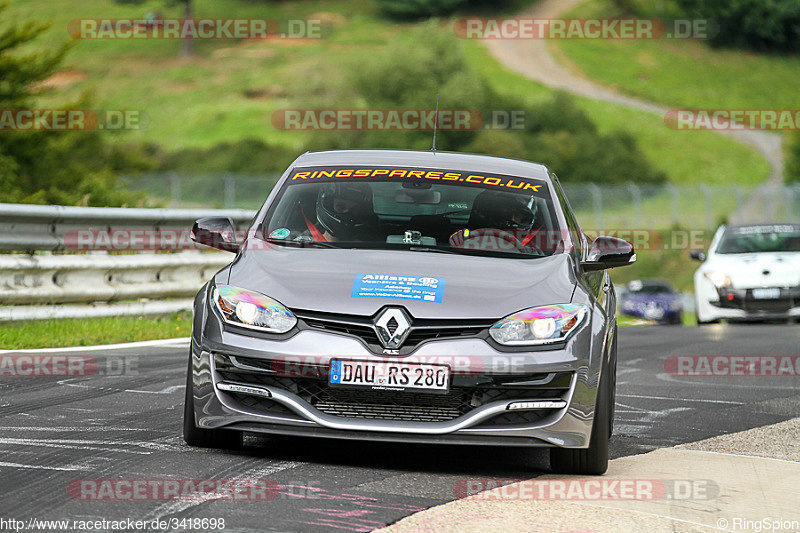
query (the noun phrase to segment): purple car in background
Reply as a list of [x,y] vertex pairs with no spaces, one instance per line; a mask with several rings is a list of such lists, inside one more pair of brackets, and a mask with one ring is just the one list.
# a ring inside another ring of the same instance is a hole
[[620,292],[621,312],[626,315],[653,321],[663,324],[681,324],[683,307],[680,293],[673,288],[670,283],[664,280],[635,280],[628,283],[625,290]]

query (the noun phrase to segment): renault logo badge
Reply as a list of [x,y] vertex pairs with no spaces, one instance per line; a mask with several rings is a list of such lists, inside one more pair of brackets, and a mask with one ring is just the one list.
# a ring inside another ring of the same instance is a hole
[[410,330],[410,320],[408,316],[402,309],[396,308],[387,308],[380,313],[376,319],[374,324],[374,328],[382,345],[386,348],[393,349],[399,348],[405,340]]

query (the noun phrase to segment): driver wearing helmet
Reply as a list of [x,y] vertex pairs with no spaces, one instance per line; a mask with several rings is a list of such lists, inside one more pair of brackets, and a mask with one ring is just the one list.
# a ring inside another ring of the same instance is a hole
[[515,248],[528,245],[537,232],[533,230],[535,215],[529,206],[531,198],[516,194],[497,191],[488,190],[479,194],[474,200],[467,227],[454,233],[450,238],[450,245],[457,248],[477,246],[479,241],[486,240],[485,236],[494,236],[486,242],[495,243],[501,248]]
[[475,229],[488,228],[508,231],[523,230],[530,230],[534,215],[528,206],[529,198],[515,194],[496,191],[484,191],[475,198],[469,221],[469,229]]
[[361,241],[374,239],[379,222],[374,212],[372,190],[368,184],[348,182],[323,184],[317,196],[316,209],[316,217],[320,227],[316,228],[309,224],[309,228],[315,240],[322,241]]

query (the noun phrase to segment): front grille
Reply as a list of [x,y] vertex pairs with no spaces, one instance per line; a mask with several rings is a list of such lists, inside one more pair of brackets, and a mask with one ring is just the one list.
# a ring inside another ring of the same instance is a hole
[[246,407],[256,410],[265,414],[276,415],[284,417],[297,419],[299,417],[293,411],[284,405],[271,399],[234,392],[230,393],[234,400]]
[[536,423],[540,421],[548,415],[553,413],[553,410],[526,410],[522,411],[510,411],[502,413],[482,422],[475,427],[481,428],[486,427],[490,427],[494,428],[518,426],[519,425]]
[[[404,355],[416,348],[419,344],[431,340],[476,337],[486,332],[493,322],[469,320],[425,320],[412,318],[409,332],[399,353]],[[297,317],[303,320],[309,328],[353,336],[359,338],[371,349],[377,353],[381,352],[383,348],[373,327],[373,317],[338,315],[305,311],[294,311]],[[387,324],[387,329],[393,334],[398,326],[397,322],[392,318]]]
[[[265,372],[249,371],[238,368],[225,356],[215,355],[216,370],[222,380],[241,384],[266,386],[287,391],[298,396],[317,409],[332,416],[361,419],[433,422],[442,422],[455,419],[491,402],[505,400],[566,399],[572,373],[563,373],[544,386],[477,385],[467,386],[454,385],[444,394],[423,393],[330,386],[327,381],[327,375],[316,378],[275,376]],[[534,412],[522,411],[518,413],[507,413],[507,417],[489,420],[494,426],[530,422]],[[256,409],[261,409],[277,402],[256,397],[244,405]],[[255,366],[250,358],[235,358],[239,363]],[[540,418],[553,410],[542,410]]]
[[398,406],[383,404],[332,402],[321,401],[316,404],[317,409],[329,415],[349,418],[383,420],[430,422],[439,422],[450,421],[461,415],[456,409],[444,407],[414,406],[404,405]]
[[787,289],[780,289],[781,293],[779,298],[771,299],[757,299],[753,297],[753,289],[725,289],[720,291],[720,297],[719,302],[714,302],[718,307],[741,309],[747,312],[760,313],[785,313],[796,306],[800,305],[800,288],[793,288]]
[[774,312],[776,313],[787,312],[796,305],[793,299],[760,300],[750,299],[745,299],[743,307],[744,311],[759,312]]

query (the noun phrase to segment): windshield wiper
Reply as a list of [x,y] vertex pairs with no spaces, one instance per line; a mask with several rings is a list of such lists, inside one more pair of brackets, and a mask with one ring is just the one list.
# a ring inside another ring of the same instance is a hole
[[440,248],[424,247],[414,246],[410,246],[407,250],[418,252],[428,252],[435,253],[452,254],[456,254],[460,255],[462,253],[452,250]]
[[342,248],[342,247],[328,242],[312,241],[301,241],[289,240],[270,238],[266,238],[265,241],[274,244],[286,246],[292,246],[300,248],[304,247],[327,248]]

